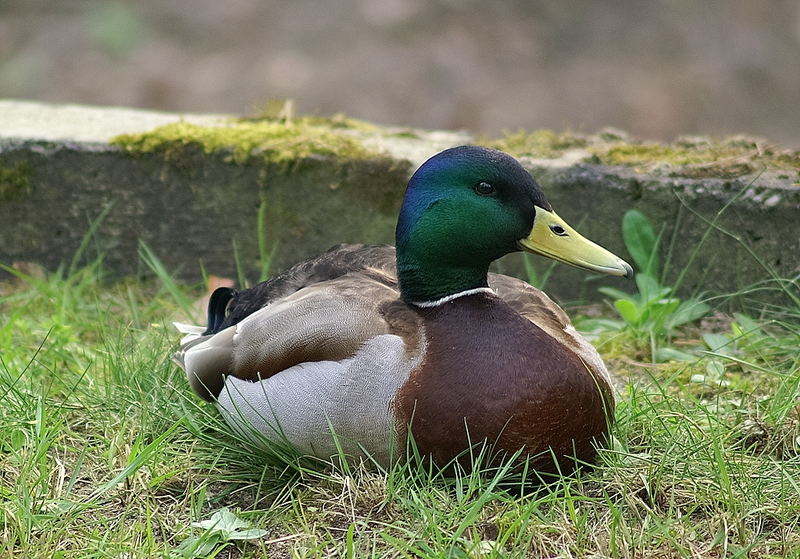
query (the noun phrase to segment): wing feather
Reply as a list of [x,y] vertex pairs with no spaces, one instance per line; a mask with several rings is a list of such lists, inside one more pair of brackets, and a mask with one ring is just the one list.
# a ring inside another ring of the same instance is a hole
[[238,322],[216,333],[203,336],[185,343],[175,355],[175,361],[184,368],[195,391],[203,398],[213,400],[222,388],[227,375],[253,381],[266,378],[300,363],[343,360],[354,355],[365,342],[381,334],[394,333],[411,340],[410,347],[417,345],[410,334],[415,329],[407,326],[405,332],[395,317],[396,313],[386,313],[399,298],[399,290],[365,273],[351,272],[335,279],[318,282],[293,292],[254,311]]

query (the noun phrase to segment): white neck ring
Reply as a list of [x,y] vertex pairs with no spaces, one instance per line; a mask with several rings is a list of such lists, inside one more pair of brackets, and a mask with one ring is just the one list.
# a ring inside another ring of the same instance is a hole
[[412,305],[423,308],[429,308],[436,307],[462,297],[480,293],[485,293],[494,294],[494,291],[488,287],[481,287],[467,290],[452,294],[432,301],[416,302],[411,302]]

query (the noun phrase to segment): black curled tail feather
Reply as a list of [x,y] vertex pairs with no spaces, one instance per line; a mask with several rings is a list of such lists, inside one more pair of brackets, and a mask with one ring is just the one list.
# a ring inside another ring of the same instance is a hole
[[211,294],[208,305],[207,316],[208,321],[206,330],[202,335],[207,335],[214,334],[218,332],[226,317],[226,312],[228,304],[238,293],[235,289],[228,287],[219,287]]

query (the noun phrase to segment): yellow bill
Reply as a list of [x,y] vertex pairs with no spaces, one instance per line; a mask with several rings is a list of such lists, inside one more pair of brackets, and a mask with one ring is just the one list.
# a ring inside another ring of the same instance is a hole
[[556,214],[537,206],[534,225],[528,237],[519,241],[519,245],[525,250],[545,256],[576,267],[591,271],[630,278],[634,275],[632,267],[626,262],[609,251],[583,237]]

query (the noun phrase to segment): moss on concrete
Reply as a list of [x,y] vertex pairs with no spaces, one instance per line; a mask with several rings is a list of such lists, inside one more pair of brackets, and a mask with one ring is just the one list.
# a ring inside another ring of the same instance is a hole
[[31,177],[32,173],[32,166],[26,161],[22,161],[6,165],[0,165],[0,201],[4,201],[16,199],[28,195],[32,189]]
[[515,155],[525,155],[538,158],[558,158],[567,150],[587,147],[588,139],[567,133],[558,133],[548,130],[539,130],[531,132],[520,131],[513,133],[506,133],[503,138],[487,142],[487,146]]
[[800,154],[787,150],[779,150],[763,141],[741,137],[731,137],[718,140],[710,140],[705,138],[689,139],[681,139],[669,144],[639,143],[614,144],[606,146],[598,145],[592,149],[601,164],[630,166],[646,171],[650,171],[666,164],[669,168],[668,175],[698,178],[714,177],[721,178],[730,178],[748,175],[765,170],[785,171],[796,174],[800,173]]
[[738,136],[714,140],[706,138],[683,138],[667,144],[630,141],[624,133],[604,132],[594,135],[582,135],[539,130],[529,133],[520,131],[486,143],[491,146],[518,156],[553,159],[561,157],[567,150],[581,150],[585,152],[584,162],[588,163],[615,166],[627,166],[643,172],[658,172],[673,176],[700,178],[712,177],[727,178],[749,175],[766,169],[780,171],[800,178],[800,151],[780,150],[762,140]]
[[625,144],[613,145],[607,148],[596,149],[592,150],[604,164],[634,166],[647,165],[660,162],[680,166],[690,165],[717,161],[720,157],[727,158],[741,156],[741,152],[737,150],[715,150],[704,148],[693,149],[669,145],[644,143],[646,144]]
[[362,143],[342,129],[360,128],[355,120],[336,117],[325,119],[314,117],[303,117],[292,121],[282,121],[271,119],[237,120],[218,126],[204,126],[183,122],[168,124],[144,133],[120,135],[112,139],[111,143],[133,154],[160,153],[172,156],[190,146],[197,147],[207,154],[216,153],[227,154],[232,162],[241,164],[257,162],[288,164],[314,157],[322,157],[344,161],[375,159],[385,155],[368,149]]
[[309,123],[335,129],[354,130],[363,132],[376,133],[380,132],[381,128],[369,122],[349,117],[341,113],[338,113],[331,116],[304,116],[303,120]]
[[[294,121],[297,117],[295,113],[295,102],[291,99],[274,98],[268,100],[256,109],[256,118],[240,118],[242,122],[248,121],[252,122],[265,121],[281,122],[285,123]],[[349,117],[342,113],[337,113],[329,116],[304,115],[301,120],[309,124],[314,124],[326,127],[339,129],[356,130],[364,132],[376,132],[381,131],[379,127],[369,122]]]

